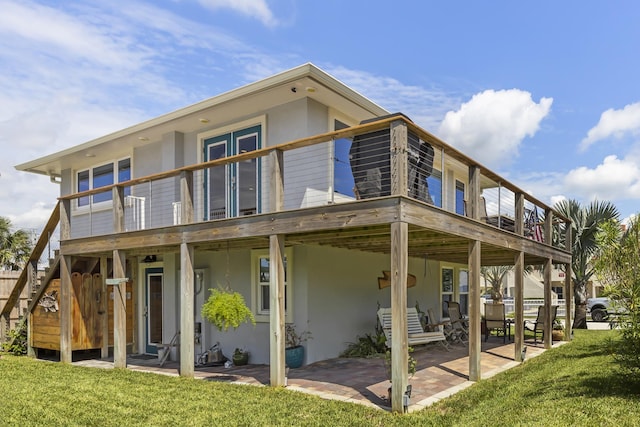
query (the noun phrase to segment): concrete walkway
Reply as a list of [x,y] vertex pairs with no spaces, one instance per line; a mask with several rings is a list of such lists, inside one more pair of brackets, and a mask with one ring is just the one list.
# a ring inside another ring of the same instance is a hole
[[[287,381],[287,389],[313,394],[321,397],[366,405],[372,407],[389,410],[388,389],[390,385],[383,358],[337,358],[311,364],[289,371]],[[468,378],[469,362],[467,346],[453,345],[451,351],[447,352],[444,348],[432,344],[425,346],[417,347],[412,354],[417,362],[416,374],[408,380],[412,387],[409,411],[420,410],[473,384]],[[265,365],[255,365],[251,365],[226,368],[222,366],[196,367],[195,377],[206,380],[240,384],[269,385],[269,367]],[[514,360],[514,343],[503,344],[501,339],[493,337],[486,343],[482,341],[481,370],[482,378],[485,379],[518,365]],[[177,362],[167,362],[161,368],[157,358],[133,355],[128,357],[127,367],[132,370],[177,376],[179,367]],[[74,362],[74,365],[104,368],[113,368],[113,359],[103,360],[91,359]],[[527,350],[527,360],[540,354],[544,351],[541,344],[535,345],[531,342],[526,342]]]

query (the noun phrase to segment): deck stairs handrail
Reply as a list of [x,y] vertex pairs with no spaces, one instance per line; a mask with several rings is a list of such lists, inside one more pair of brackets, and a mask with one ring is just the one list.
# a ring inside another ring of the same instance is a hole
[[[12,290],[4,306],[0,312],[0,335],[1,341],[5,341],[5,337],[8,336],[9,320],[10,314],[17,302],[24,288],[28,281],[30,266],[36,264],[42,255],[49,242],[52,235],[58,225],[60,218],[60,203],[58,202],[55,206],[50,217],[33,249],[31,254]],[[30,309],[32,308],[33,300],[30,304]],[[46,285],[46,282],[42,281],[42,285]],[[41,290],[46,286],[40,286]]]

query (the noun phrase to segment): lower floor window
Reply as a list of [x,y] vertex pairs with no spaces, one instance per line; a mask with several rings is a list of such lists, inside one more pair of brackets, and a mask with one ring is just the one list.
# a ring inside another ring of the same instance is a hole
[[[252,309],[255,315],[257,321],[264,321],[268,323],[270,314],[270,283],[271,273],[270,271],[271,263],[268,250],[252,251]],[[292,260],[292,248],[285,249],[284,269],[285,293],[284,297],[285,309],[285,318],[286,322],[291,322],[293,317],[291,304],[292,298],[292,286],[291,282]]]

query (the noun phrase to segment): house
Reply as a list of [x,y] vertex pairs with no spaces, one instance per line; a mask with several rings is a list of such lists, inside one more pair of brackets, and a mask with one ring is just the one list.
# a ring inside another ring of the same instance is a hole
[[[59,351],[61,361],[70,362],[73,350],[100,347],[105,357],[113,346],[114,366],[126,366],[126,353],[155,353],[173,340],[172,357],[180,360],[180,375],[192,376],[197,355],[218,342],[225,351],[244,346],[251,352],[251,363],[270,364],[272,386],[284,385],[284,323],[292,323],[314,335],[306,344],[305,364],[335,357],[358,337],[374,331],[378,305],[393,308],[393,336],[406,336],[406,308],[418,302],[423,311],[430,307],[442,317],[446,300],[459,301],[470,322],[470,379],[480,379],[480,265],[516,265],[516,289],[521,289],[524,264],[544,265],[549,275],[553,264],[570,264],[572,253],[551,239],[552,232],[566,233],[568,220],[537,199],[424,130],[403,115],[390,113],[310,63],[284,72],[100,138],[18,165],[17,170],[47,175],[60,184],[60,200],[44,232],[60,227],[60,253],[52,269],[58,275],[47,280],[35,298],[55,297],[59,310],[52,312],[30,304],[30,344],[32,349],[47,348]],[[211,288],[224,284],[242,294],[256,317],[257,325],[242,325],[237,330],[219,332],[201,318],[200,309]],[[407,363],[393,362],[393,409],[400,410],[407,377]],[[544,229],[544,241],[531,228],[526,216],[533,208],[546,214],[536,226]],[[401,361],[407,352],[407,340],[393,340],[392,360]],[[545,304],[551,304],[551,281],[545,275]],[[390,287],[377,286],[383,271],[389,271]],[[516,329],[516,348],[523,348],[521,321]],[[415,286],[406,288],[407,275],[416,276]],[[516,320],[522,320],[522,311],[516,310]],[[522,291],[515,303],[522,305]]]

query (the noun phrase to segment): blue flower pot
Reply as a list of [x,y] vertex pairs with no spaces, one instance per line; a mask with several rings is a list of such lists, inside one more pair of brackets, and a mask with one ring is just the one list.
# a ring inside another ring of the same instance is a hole
[[300,346],[285,349],[285,359],[286,365],[290,368],[298,368],[302,366],[304,357],[304,347],[300,345]]

